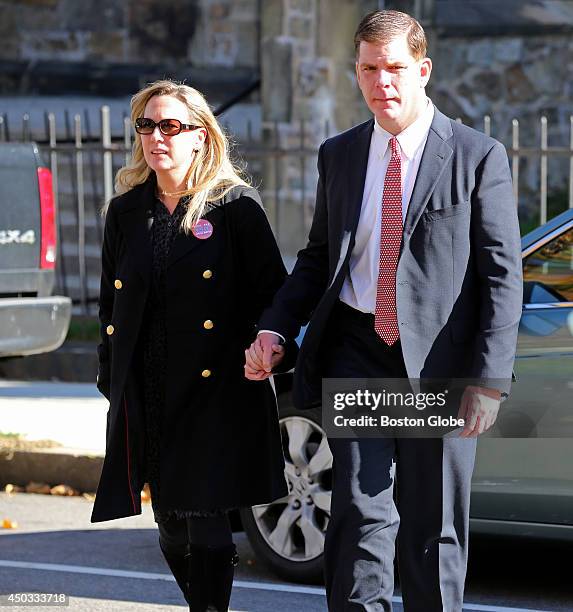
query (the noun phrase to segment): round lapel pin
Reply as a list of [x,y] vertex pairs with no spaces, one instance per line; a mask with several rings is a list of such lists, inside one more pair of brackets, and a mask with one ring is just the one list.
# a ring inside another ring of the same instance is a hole
[[202,240],[207,239],[211,237],[213,233],[213,226],[208,220],[204,219],[199,219],[194,225],[192,229],[193,235],[198,239]]

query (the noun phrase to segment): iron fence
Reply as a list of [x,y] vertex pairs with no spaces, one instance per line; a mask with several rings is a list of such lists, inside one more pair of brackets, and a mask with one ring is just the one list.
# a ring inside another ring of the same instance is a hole
[[[55,114],[45,113],[43,127],[32,126],[29,115],[24,115],[19,126],[10,125],[6,115],[0,115],[0,141],[35,140],[52,171],[55,198],[59,213],[60,250],[57,269],[57,290],[74,299],[75,311],[82,314],[93,314],[98,299],[100,268],[100,248],[103,232],[103,220],[100,214],[101,206],[113,196],[113,178],[117,169],[129,161],[132,142],[132,128],[128,117],[122,116],[122,131],[112,133],[109,107],[103,106],[100,112],[100,129],[94,132],[88,114],[64,115],[64,129],[58,132]],[[292,257],[305,241],[312,217],[316,174],[317,143],[330,135],[330,126],[327,121],[318,130],[303,121],[295,125],[273,123],[255,127],[250,120],[234,149],[254,183],[261,191],[270,220],[282,250]],[[536,145],[523,146],[520,122],[514,118],[511,127],[511,142],[506,146],[511,165],[515,198],[520,204],[520,212],[526,209],[525,200],[529,201],[529,211],[535,203],[536,223],[543,224],[548,220],[548,197],[553,189],[566,194],[564,206],[573,207],[573,115],[569,120],[569,146],[549,146],[549,123],[546,117],[539,117],[539,139]],[[565,187],[562,176],[550,185],[549,161],[553,159],[569,162]],[[485,116],[482,129],[487,134],[492,134],[492,119]],[[531,177],[534,173],[537,177],[532,184]]]

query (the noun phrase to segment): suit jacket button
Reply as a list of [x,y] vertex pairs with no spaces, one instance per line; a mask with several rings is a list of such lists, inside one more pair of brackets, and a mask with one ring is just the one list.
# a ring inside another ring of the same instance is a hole
[[114,285],[117,290],[120,290],[122,288],[122,284],[121,280],[117,279],[114,281]]
[[109,325],[106,327],[106,331],[107,335],[111,336],[114,332],[114,327],[113,325]]
[[206,320],[205,322],[204,320],[203,327],[207,330],[211,330],[214,326],[213,322],[210,320]]
[[211,371],[207,369],[204,369],[201,374],[203,378],[207,378],[211,376]]
[[213,274],[211,270],[208,269],[204,271],[202,275],[204,279],[208,279],[212,278]]

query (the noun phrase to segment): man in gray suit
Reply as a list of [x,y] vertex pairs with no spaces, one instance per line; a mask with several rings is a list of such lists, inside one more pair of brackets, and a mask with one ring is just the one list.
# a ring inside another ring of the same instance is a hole
[[[461,611],[467,562],[470,486],[477,436],[494,423],[502,396],[509,392],[521,309],[522,287],[519,229],[506,151],[500,143],[444,116],[424,94],[433,65],[426,55],[426,36],[416,20],[397,11],[379,11],[365,16],[355,34],[357,82],[374,118],[324,142],[319,150],[319,177],[315,212],[307,246],[299,253],[296,266],[259,323],[259,335],[246,354],[245,376],[256,381],[269,375],[284,353],[278,338],[294,338],[309,320],[295,371],[294,399],[301,409],[320,403],[322,377],[477,379],[482,385],[466,387],[459,408],[466,425],[458,437],[435,438],[329,439],[333,457],[333,497],[325,548],[325,574],[330,611],[392,610],[394,545],[396,541],[404,607],[408,612]],[[394,476],[397,490],[393,500]]]

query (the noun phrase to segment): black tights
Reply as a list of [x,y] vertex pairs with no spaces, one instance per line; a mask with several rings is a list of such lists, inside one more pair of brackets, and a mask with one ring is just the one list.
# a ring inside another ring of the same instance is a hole
[[205,517],[172,518],[158,524],[159,532],[159,539],[161,547],[166,553],[176,555],[185,555],[188,551],[188,544],[202,548],[220,549],[232,545],[232,531],[230,521],[227,513],[222,515]]

